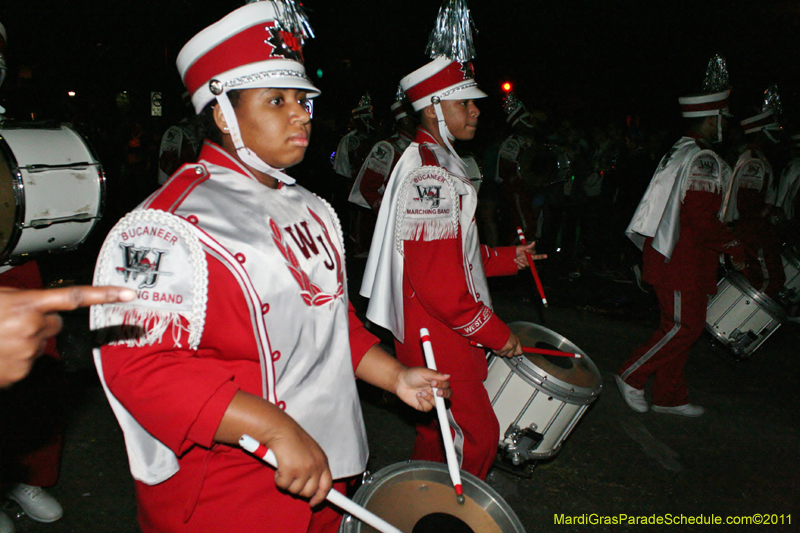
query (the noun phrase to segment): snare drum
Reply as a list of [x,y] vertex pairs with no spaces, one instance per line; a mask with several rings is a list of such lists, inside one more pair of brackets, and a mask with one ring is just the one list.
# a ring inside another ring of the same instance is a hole
[[84,140],[71,126],[64,124],[17,124],[7,122],[0,124],[0,238],[0,264],[6,264],[24,255],[50,251],[72,249],[84,242],[102,214],[105,190],[105,178],[100,164]]
[[516,466],[530,459],[547,459],[558,453],[562,444],[591,403],[595,401],[602,388],[602,378],[598,369],[587,355],[567,339],[551,330],[535,324],[524,322],[514,322],[508,325],[524,346],[559,350],[581,354],[582,358],[573,358],[532,354],[510,358],[493,357],[489,366],[488,377],[484,383],[500,426],[500,448]]
[[[365,508],[405,533],[411,533],[421,519],[435,513],[443,513],[461,521],[476,533],[524,533],[525,529],[516,515],[500,495],[484,482],[468,472],[461,472],[465,504],[458,504],[446,464],[421,461],[409,461],[388,466],[369,476],[353,497],[353,501]],[[375,532],[374,528],[347,514],[340,525],[339,533],[358,533]]]
[[783,287],[779,293],[779,300],[789,306],[800,304],[800,260],[791,248],[786,248],[782,254],[782,258],[785,275],[786,280]]
[[787,319],[781,307],[766,295],[754,289],[744,276],[736,272],[730,272],[718,283],[716,295],[710,299],[707,307],[706,328],[719,342],[726,346],[738,357],[748,357]]

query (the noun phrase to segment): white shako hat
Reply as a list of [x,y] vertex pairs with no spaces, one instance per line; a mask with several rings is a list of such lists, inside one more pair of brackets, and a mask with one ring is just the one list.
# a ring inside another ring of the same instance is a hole
[[709,94],[680,97],[679,101],[682,116],[686,118],[694,118],[698,117],[722,115],[727,116],[732,116],[729,111],[729,90],[725,90],[718,92]]
[[371,97],[369,93],[365,93],[359,100],[359,101],[355,108],[351,111],[351,115],[355,118],[360,118],[364,120],[371,120],[373,117],[373,108],[372,101]]
[[778,118],[772,109],[768,110],[743,120],[740,122],[745,134],[753,133],[764,130],[769,131],[780,131],[782,128],[778,122]]
[[244,145],[233,108],[226,93],[234,89],[265,88],[280,88],[305,90],[309,99],[318,96],[320,92],[307,77],[303,63],[302,47],[306,38],[314,37],[304,13],[292,0],[264,0],[252,2],[235,10],[197,34],[181,49],[176,62],[179,73],[192,98],[193,105],[198,114],[214,99],[220,105],[238,154],[245,163],[288,184],[294,184],[294,179],[265,163]]
[[745,119],[740,122],[745,134],[749,134],[763,131],[764,135],[772,142],[777,144],[780,140],[770,132],[779,132],[783,130],[779,120],[779,116],[782,112],[782,107],[776,84],[772,84],[765,92],[764,102],[761,112]]
[[405,109],[402,101],[395,101],[390,107],[391,112],[395,120],[399,121],[408,116],[408,114]]
[[505,98],[503,104],[503,108],[507,115],[506,120],[512,127],[516,126],[520,122],[524,125],[531,128],[534,127],[530,119],[533,117],[524,104],[517,96],[515,92],[509,92]]
[[[679,98],[681,113],[684,118],[692,118],[712,116],[733,117],[729,110],[729,101],[730,89],[728,69],[724,58],[717,54],[709,60],[705,74],[701,93]],[[722,142],[722,120],[717,120],[717,141]]]
[[448,130],[440,105],[441,100],[462,100],[483,98],[488,95],[480,90],[475,82],[472,61],[475,55],[472,39],[472,22],[470,13],[465,0],[444,0],[437,16],[436,24],[430,36],[426,51],[433,60],[400,80],[400,86],[415,111],[419,111],[432,104],[438,120],[439,133],[447,148],[454,157],[460,159],[450,143],[455,137]]
[[414,110],[418,111],[434,103],[434,99],[443,100],[458,100],[483,98],[488,95],[479,89],[474,79],[474,70],[471,62],[462,63],[439,55],[429,63],[413,72],[400,80],[400,85],[410,102]]
[[399,121],[406,117],[408,117],[408,113],[406,107],[407,98],[406,97],[401,86],[398,86],[395,98],[395,101],[391,104],[390,109],[393,116],[396,121]]

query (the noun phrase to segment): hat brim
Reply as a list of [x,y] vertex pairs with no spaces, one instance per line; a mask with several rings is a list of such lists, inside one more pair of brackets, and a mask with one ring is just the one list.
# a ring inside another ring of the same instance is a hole
[[487,97],[488,95],[477,87],[475,86],[462,89],[460,89],[452,93],[441,98],[443,100],[463,100],[478,99]]
[[[245,65],[214,77],[226,85],[226,91],[257,88],[295,89],[306,91],[308,99],[318,97],[321,93],[306,76],[304,66],[298,62],[286,60],[271,60],[265,62]],[[215,99],[207,83],[197,89],[192,96],[192,101],[197,113],[200,113],[207,104]],[[285,75],[291,72],[295,75]]]

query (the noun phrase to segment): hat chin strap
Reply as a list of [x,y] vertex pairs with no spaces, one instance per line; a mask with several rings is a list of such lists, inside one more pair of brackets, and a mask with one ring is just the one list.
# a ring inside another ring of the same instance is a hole
[[455,137],[452,135],[447,126],[441,109],[440,100],[438,97],[433,97],[432,100],[438,123],[438,130],[441,138],[449,152],[456,158],[463,163],[460,157],[454,149],[450,141],[455,140]]
[[240,159],[249,166],[273,177],[284,184],[291,185],[296,183],[295,179],[282,172],[282,169],[277,169],[264,162],[251,150],[244,145],[238,125],[235,112],[225,91],[215,96],[224,116],[235,148]]
[[779,140],[769,133],[769,129],[765,128],[763,131],[765,135],[769,140],[775,144],[779,144]]

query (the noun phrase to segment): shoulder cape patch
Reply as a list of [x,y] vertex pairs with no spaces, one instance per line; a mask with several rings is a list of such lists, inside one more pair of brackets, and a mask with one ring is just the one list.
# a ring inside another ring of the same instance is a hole
[[163,334],[170,329],[175,347],[181,347],[180,340],[183,329],[188,328],[190,349],[197,349],[204,327],[207,298],[207,266],[206,257],[195,228],[183,219],[163,211],[145,209],[129,213],[114,226],[102,246],[95,269],[93,285],[111,285],[122,286],[136,290],[138,298],[132,302],[93,306],[90,314],[91,330],[113,330],[112,342],[135,346],[151,345],[162,341]]
[[721,162],[718,156],[711,150],[702,150],[695,155],[691,160],[689,164],[688,172],[685,179],[682,198],[685,194],[686,190],[709,192],[720,194],[723,188],[722,177]]
[[436,166],[422,166],[412,171],[404,177],[400,187],[397,205],[396,236],[400,250],[403,240],[421,240],[426,241],[455,238],[458,233],[460,200],[453,180],[456,179],[443,168]]
[[740,169],[740,173],[737,177],[739,188],[743,188],[754,189],[760,191],[762,190],[768,173],[766,166],[760,158],[752,158],[745,163]]

